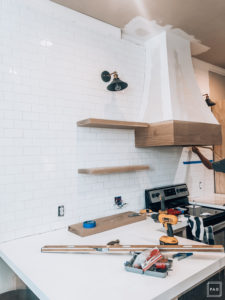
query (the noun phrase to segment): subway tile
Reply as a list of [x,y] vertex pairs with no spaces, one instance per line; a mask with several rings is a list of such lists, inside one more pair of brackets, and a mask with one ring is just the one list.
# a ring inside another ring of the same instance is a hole
[[[28,235],[66,227],[69,223],[122,212],[113,205],[115,196],[121,195],[128,204],[127,209],[139,209],[144,207],[144,189],[159,185],[175,183],[181,179],[186,179],[192,193],[199,194],[198,183],[199,178],[205,182],[202,189],[204,193],[213,191],[212,173],[204,171],[202,166],[191,166],[187,172],[180,159],[186,155],[177,148],[135,149],[133,130],[124,130],[89,128],[76,128],[76,121],[90,117],[120,120],[137,120],[144,79],[145,52],[143,47],[121,40],[118,29],[63,8],[48,1],[39,1],[37,10],[34,1],[10,1],[0,13],[1,21],[0,36],[0,146],[0,242]],[[77,168],[122,165],[149,164],[151,169],[147,171],[131,173],[93,176],[77,174]],[[107,91],[107,84],[101,81],[100,74],[105,69],[109,71],[117,70],[121,78],[129,83],[129,88],[123,92],[115,93]],[[57,216],[57,205],[65,205],[65,217],[60,220]],[[42,47],[40,42],[49,39],[52,43],[51,47]]]

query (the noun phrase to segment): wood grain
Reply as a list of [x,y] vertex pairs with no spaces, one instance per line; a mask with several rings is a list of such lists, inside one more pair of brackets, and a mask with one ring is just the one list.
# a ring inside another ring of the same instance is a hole
[[148,170],[150,166],[146,165],[134,165],[132,166],[124,166],[110,167],[94,168],[78,169],[78,173],[81,174],[87,174],[94,175],[107,174],[118,173],[131,172],[144,170]]
[[[216,105],[212,107],[212,111],[214,114],[216,118],[221,125],[222,131],[222,145],[218,145],[214,147],[215,152],[214,157],[214,161],[217,161],[222,159],[225,158],[225,76],[220,75],[209,71],[210,98],[215,102],[216,102]],[[216,193],[225,194],[225,173],[217,172],[215,172],[215,191]]]
[[47,245],[42,247],[41,251],[47,253],[59,253],[94,252],[113,253],[120,252],[126,252],[143,251],[147,249],[151,249],[157,247],[160,251],[173,252],[224,252],[224,247],[221,245],[155,245],[123,245],[117,244],[113,246],[103,245]]
[[145,214],[139,216],[129,217],[129,215],[131,215],[135,212],[129,211],[127,212],[118,214],[101,218],[95,219],[96,223],[96,227],[95,228],[91,228],[89,229],[83,228],[83,223],[79,223],[72,225],[71,224],[68,228],[69,231],[74,233],[82,237],[91,235],[105,231],[109,230],[126,225],[147,219]]
[[174,125],[173,121],[167,121],[163,122],[151,123],[149,127],[148,128],[140,129],[135,129],[135,147],[139,147],[162,146],[167,145],[171,146],[174,145]]
[[87,118],[89,119],[82,120],[77,122],[77,126],[82,127],[89,127],[106,128],[125,129],[145,128],[146,128],[150,125],[148,123],[136,122],[125,121],[109,120],[103,119]]
[[214,145],[221,144],[222,140],[221,131],[221,126],[216,124],[182,121],[170,120],[172,121],[167,121],[155,123],[151,123],[148,128],[140,129],[135,129],[135,143],[136,147],[141,147],[164,146],[180,146],[203,145]]

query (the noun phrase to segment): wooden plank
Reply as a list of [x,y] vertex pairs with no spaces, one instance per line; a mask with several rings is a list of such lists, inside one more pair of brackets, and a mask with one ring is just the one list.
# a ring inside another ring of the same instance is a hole
[[[216,161],[220,160],[225,157],[225,76],[220,75],[212,72],[209,72],[210,97],[215,103],[216,101],[216,105],[212,107],[212,111],[214,114],[216,118],[221,125],[222,129],[222,144],[214,147],[215,152],[214,157],[214,161]],[[216,193],[225,194],[225,173],[217,172],[215,172],[215,191]]]
[[77,122],[77,126],[82,127],[90,127],[105,128],[124,129],[146,128],[150,125],[147,123],[138,122],[122,121],[112,120],[100,119],[90,118],[88,119],[82,120]]
[[173,121],[166,121],[164,122],[158,122],[149,124],[149,128],[139,129],[135,129],[135,146],[138,147],[142,147],[163,146],[167,145],[171,146],[174,145],[174,132]]
[[221,131],[221,126],[216,124],[202,123],[198,122],[178,121],[174,121],[170,120],[172,121],[167,121],[155,123],[150,124],[148,128],[135,130],[135,143],[136,147],[141,147],[164,146],[178,146],[201,145],[208,145],[221,144],[222,140]]
[[47,245],[41,248],[41,251],[45,253],[79,253],[86,252],[93,253],[100,252],[105,253],[134,252],[143,251],[147,249],[151,249],[157,247],[160,251],[173,252],[211,252],[224,252],[224,247],[221,245],[123,245],[117,244],[113,246],[105,245]]
[[128,216],[131,215],[135,212],[129,211],[127,212],[118,214],[101,218],[96,219],[96,227],[87,229],[83,227],[83,223],[79,223],[71,225],[68,228],[69,231],[74,233],[82,237],[91,235],[105,231],[109,230],[126,225],[147,219],[145,214],[131,217]]
[[94,168],[78,169],[78,173],[81,174],[88,174],[93,175],[108,174],[116,173],[131,172],[144,170],[148,170],[150,166],[146,165],[135,165],[133,166],[124,166],[110,167]]
[[220,144],[222,143],[221,126],[217,124],[203,123],[197,122],[175,121],[174,122],[174,134],[175,138],[174,139],[175,145],[213,145]]

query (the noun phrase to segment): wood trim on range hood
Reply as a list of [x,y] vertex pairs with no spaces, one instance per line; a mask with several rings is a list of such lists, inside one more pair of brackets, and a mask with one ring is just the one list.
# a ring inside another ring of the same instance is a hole
[[138,147],[168,146],[181,146],[204,145],[218,145],[222,143],[221,125],[208,123],[191,122],[185,121],[180,121],[172,120],[170,121],[166,121],[154,123],[149,124],[149,128],[141,128],[135,129],[135,146]]
[[114,120],[98,119],[89,118],[89,119],[82,120],[77,122],[77,127],[91,127],[121,129],[135,129],[135,147],[171,146],[175,146],[208,145],[220,145],[222,141],[221,125],[209,123],[172,120],[152,123],[146,123]]

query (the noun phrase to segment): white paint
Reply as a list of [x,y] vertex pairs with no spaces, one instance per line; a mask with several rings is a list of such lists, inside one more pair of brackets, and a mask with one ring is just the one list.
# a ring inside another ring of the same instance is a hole
[[16,289],[16,276],[3,260],[0,257],[0,271],[1,269],[0,276],[0,293],[4,291],[5,292]]
[[137,16],[130,21],[125,26],[122,30],[122,34],[123,38],[131,41],[138,44],[142,45],[148,43],[149,39],[154,37],[163,32],[170,32],[185,39],[186,40],[190,41],[191,47],[191,55],[197,55],[207,51],[211,48],[202,44],[200,40],[196,39],[193,35],[190,35],[178,28],[174,28],[168,24],[164,26],[159,25],[154,19],[150,21],[151,17],[143,18],[145,17]]
[[0,259],[0,293],[5,292],[12,290],[19,289],[24,289],[25,287],[25,285],[23,283],[17,276],[1,258]]
[[192,58],[193,65],[196,78],[200,89],[202,94],[208,93],[210,95],[209,81],[209,77],[208,73],[209,71],[225,76],[225,69],[213,65],[202,61],[198,59],[194,58]]
[[[146,20],[140,17],[137,17],[126,25],[124,31],[124,38],[141,36],[140,38],[146,48],[146,62],[144,91],[142,99],[142,103],[139,116],[139,120],[147,122],[157,122],[169,120],[176,120],[208,123],[219,124],[210,109],[203,100],[194,75],[193,67],[191,57],[191,49],[190,44],[194,39],[181,30],[173,29],[169,26],[158,26],[155,22]],[[142,29],[142,35],[139,33]]]
[[[150,217],[149,219],[88,237],[80,237],[65,230],[60,230],[44,234],[13,241],[0,246],[0,254],[3,258],[36,294],[41,300],[48,299],[54,300],[71,299],[87,300],[92,299],[96,299],[103,300],[107,299],[112,300],[116,299],[121,300],[128,299],[132,300],[141,299],[146,300],[155,299],[159,300],[172,299],[212,275],[217,271],[225,266],[225,253],[195,253],[192,257],[179,261],[175,260],[173,264],[173,269],[165,279],[161,279],[127,272],[124,269],[124,262],[131,259],[131,256],[126,254],[118,255],[102,254],[96,255],[92,254],[88,255],[82,254],[50,254],[40,252],[41,247],[48,244],[64,244],[68,245],[79,244],[104,244],[111,240],[118,238],[123,245],[136,244],[158,244],[161,234],[162,225],[155,223]],[[193,244],[193,241],[179,238],[179,244]],[[13,251],[16,247],[17,251]]]

